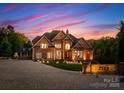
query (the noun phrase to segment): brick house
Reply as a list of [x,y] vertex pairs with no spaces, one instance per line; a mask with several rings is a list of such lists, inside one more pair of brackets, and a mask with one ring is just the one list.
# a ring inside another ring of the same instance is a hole
[[67,29],[66,33],[63,31],[57,30],[55,30],[49,33],[44,33],[42,36],[38,36],[32,40],[33,45],[32,50],[32,59],[35,60],[41,59],[44,60],[66,60],[73,61],[77,62],[77,60],[79,61],[83,60],[90,59],[90,55],[92,54],[92,47],[83,39],[85,38],[77,38],[71,34],[70,34],[68,30]]

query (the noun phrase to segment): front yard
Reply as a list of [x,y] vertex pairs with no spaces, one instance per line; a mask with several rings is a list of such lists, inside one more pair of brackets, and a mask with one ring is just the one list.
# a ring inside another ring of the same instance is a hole
[[45,64],[58,68],[66,70],[75,71],[82,71],[82,65],[80,64],[72,64],[60,63],[56,63],[53,62],[49,63],[45,63]]

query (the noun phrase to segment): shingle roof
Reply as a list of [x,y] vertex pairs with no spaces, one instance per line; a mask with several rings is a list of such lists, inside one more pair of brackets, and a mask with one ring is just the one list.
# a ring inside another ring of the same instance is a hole
[[72,47],[77,43],[78,39],[74,36],[71,34],[69,34],[69,36],[73,41],[72,40],[73,44],[72,42]]
[[[53,41],[51,40],[60,32],[62,31],[59,30],[53,30],[53,31],[49,33],[47,32],[42,35],[42,36],[38,36],[32,40],[33,44],[34,44],[39,41],[37,40],[40,40],[40,38],[45,35],[48,39],[49,41]],[[74,47],[78,42],[78,41],[82,39],[84,43],[83,46],[84,48],[88,49],[93,48],[83,39],[85,38],[79,38],[79,39],[74,36],[71,34],[65,34],[69,36],[72,41],[72,47]]]
[[38,36],[36,37],[32,40],[33,45],[34,44],[38,41],[40,40],[41,36]]
[[51,42],[53,38],[60,32],[62,31],[58,30],[53,30],[53,31],[49,33],[47,32],[43,34],[46,36]]
[[[81,43],[81,46],[85,49],[92,49],[91,45],[90,45],[86,42],[87,41],[83,39],[85,38],[79,38],[76,43],[75,45],[80,41],[81,41],[82,39],[83,43]],[[74,47],[74,46],[73,45],[73,47]]]
[[33,39],[32,42],[34,45],[39,39],[40,41],[40,38],[45,35],[50,41],[60,32],[59,30],[55,30],[50,33],[47,32],[42,35],[42,36],[38,36]]
[[57,30],[55,30],[50,33],[45,33],[45,35],[50,41],[61,31]]

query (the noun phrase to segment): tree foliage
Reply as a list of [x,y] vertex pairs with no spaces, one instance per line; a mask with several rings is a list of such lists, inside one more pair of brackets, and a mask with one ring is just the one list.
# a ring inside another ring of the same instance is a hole
[[104,37],[98,40],[95,40],[92,44],[94,52],[94,60],[98,62],[99,63],[103,63],[101,64],[105,63],[103,64],[117,63],[118,59],[117,57],[118,53],[117,43],[116,39],[109,37]]
[[118,45],[119,53],[118,57],[120,62],[124,62],[124,21],[121,21],[120,24],[120,29],[119,27],[120,32],[118,33],[116,39],[117,37]]
[[13,56],[15,52],[20,53],[21,53],[21,51],[25,49],[26,50],[27,50],[32,47],[30,46],[32,45],[30,40],[28,39],[29,38],[24,35],[24,34],[17,32],[15,32],[14,27],[13,27],[10,25],[6,26],[8,27],[4,27],[0,28],[0,56],[3,56],[8,57]]
[[113,63],[124,62],[124,21],[121,21],[120,24],[119,32],[116,36],[116,38],[104,37],[98,40],[95,40],[92,44],[94,51],[94,60],[100,63]]
[[4,37],[1,44],[2,48],[2,52],[0,53],[2,53],[4,57],[8,57],[12,54],[11,45],[6,36],[5,39]]

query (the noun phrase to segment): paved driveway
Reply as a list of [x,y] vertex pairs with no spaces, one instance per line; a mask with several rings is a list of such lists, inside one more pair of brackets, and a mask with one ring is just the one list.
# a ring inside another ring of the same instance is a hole
[[[109,89],[107,88],[111,89],[109,82],[106,80],[111,80],[112,82],[112,79],[116,79],[119,77],[117,76],[112,76],[104,75],[97,77],[95,76],[97,75],[83,75],[79,72],[68,71],[55,68],[50,66],[35,62],[27,60],[0,60],[0,89]],[[117,81],[118,80],[116,80],[115,84],[113,85],[117,85],[111,88],[115,89],[121,89],[123,87],[120,87],[118,88]]]

